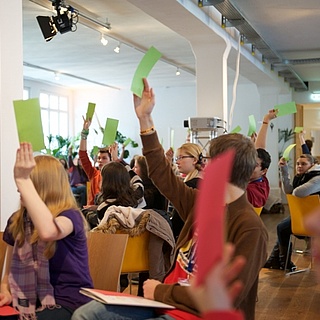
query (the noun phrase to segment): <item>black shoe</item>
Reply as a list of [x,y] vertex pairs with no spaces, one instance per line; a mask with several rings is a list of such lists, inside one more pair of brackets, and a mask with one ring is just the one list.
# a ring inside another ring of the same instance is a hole
[[279,258],[271,257],[269,257],[269,258],[265,264],[263,268],[274,269],[281,269],[280,267],[280,263]]
[[[290,272],[295,271],[297,268],[295,264],[290,260],[288,263],[286,270]],[[280,269],[283,270],[284,270],[285,266],[285,261],[284,263],[280,263]]]

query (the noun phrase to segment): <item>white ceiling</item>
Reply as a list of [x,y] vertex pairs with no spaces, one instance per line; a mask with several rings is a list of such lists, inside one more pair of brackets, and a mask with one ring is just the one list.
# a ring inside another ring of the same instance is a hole
[[[195,59],[192,49],[187,40],[132,4],[137,2],[141,6],[147,2],[154,1],[158,10],[159,2],[154,0],[89,0],[66,1],[66,4],[71,5],[99,21],[105,22],[107,18],[113,28],[105,33],[109,42],[107,46],[101,45],[99,32],[78,22],[76,31],[63,34],[58,34],[49,42],[45,42],[35,17],[41,15],[50,16],[55,14],[43,6],[51,9],[53,4],[48,0],[23,0],[23,18],[24,74],[26,78],[49,82],[72,87],[78,87],[98,84],[118,88],[129,88],[135,70],[145,51],[153,44],[163,55],[163,60],[158,62],[150,75],[153,86],[193,86],[195,82]],[[320,58],[320,35],[319,28],[320,4],[319,0],[310,0],[306,1],[288,0],[283,1],[273,0],[229,0],[240,12],[261,37],[283,60],[298,59]],[[303,64],[291,66],[304,81],[320,81],[320,64]],[[113,53],[113,49],[118,43],[117,38],[122,42],[120,54]],[[53,71],[58,71],[62,73],[59,80],[55,80]],[[181,68],[180,76],[175,75],[177,67]],[[213,6],[202,10],[215,10]],[[104,28],[95,25],[95,29],[102,30]]]

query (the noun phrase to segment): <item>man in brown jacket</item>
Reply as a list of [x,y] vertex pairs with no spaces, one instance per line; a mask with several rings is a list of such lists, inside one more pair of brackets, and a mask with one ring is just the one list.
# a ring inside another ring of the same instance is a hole
[[[134,96],[135,111],[140,123],[141,137],[143,145],[143,153],[147,160],[149,171],[149,175],[158,189],[176,208],[185,224],[176,243],[175,258],[173,264],[162,282],[150,279],[144,283],[144,294],[145,298],[163,302],[175,306],[177,309],[161,311],[163,315],[162,319],[180,319],[191,320],[200,319],[200,313],[194,301],[190,296],[185,285],[192,274],[194,263],[194,254],[195,242],[193,221],[195,200],[198,190],[187,187],[173,172],[170,163],[165,159],[165,155],[155,130],[151,114],[155,103],[155,96],[144,78],[144,89],[141,98]],[[220,136],[212,140],[210,144],[210,157],[214,159],[228,149],[234,148],[236,152],[230,182],[227,188],[226,202],[227,206],[226,221],[226,230],[227,241],[235,244],[235,256],[240,255],[244,256],[248,262],[239,276],[244,285],[243,291],[235,302],[235,308],[239,308],[244,312],[246,320],[253,320],[255,311],[259,272],[267,257],[267,247],[268,234],[262,222],[247,199],[245,190],[256,164],[256,148],[250,140],[239,134],[230,134]],[[91,302],[77,310],[71,320],[97,319],[97,315],[102,319],[128,319],[124,316],[130,315],[129,319],[143,319],[156,318],[160,311],[154,310],[146,310],[149,308],[136,308],[107,306],[97,302]],[[216,226],[212,226],[213,233]]]

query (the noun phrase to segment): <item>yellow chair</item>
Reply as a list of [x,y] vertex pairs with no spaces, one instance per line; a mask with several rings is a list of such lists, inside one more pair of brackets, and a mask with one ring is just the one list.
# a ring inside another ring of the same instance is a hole
[[263,207],[254,207],[254,209],[258,216],[260,216],[260,215],[262,211]]
[[[124,274],[128,274],[129,282],[129,288],[131,294],[131,285],[132,273],[136,273],[145,272],[149,270],[149,239],[150,235],[149,231],[144,231],[141,235],[132,237],[130,236],[128,240],[122,266],[121,273]],[[123,233],[123,231],[117,231],[117,233]]]
[[[291,233],[288,249],[286,265],[287,265],[288,261],[291,242],[293,236],[302,236],[309,237],[312,235],[306,229],[304,225],[304,220],[305,216],[309,214],[315,210],[320,204],[319,195],[313,195],[305,197],[300,198],[287,193],[287,198],[291,219],[291,223],[292,235]],[[291,272],[287,272],[286,275],[290,275],[306,271],[309,271],[312,266],[312,256],[311,258],[310,267],[304,269],[296,270]]]
[[128,234],[108,234],[96,232],[89,232],[88,239],[88,244],[89,266],[90,272],[93,282],[94,288],[110,291],[119,291],[119,284],[121,269],[128,239]]

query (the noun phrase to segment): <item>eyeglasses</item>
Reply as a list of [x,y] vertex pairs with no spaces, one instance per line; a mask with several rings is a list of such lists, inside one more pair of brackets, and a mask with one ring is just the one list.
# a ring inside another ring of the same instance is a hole
[[179,156],[175,158],[175,160],[176,162],[186,158],[194,158],[194,157],[190,155],[186,155],[184,156]]

